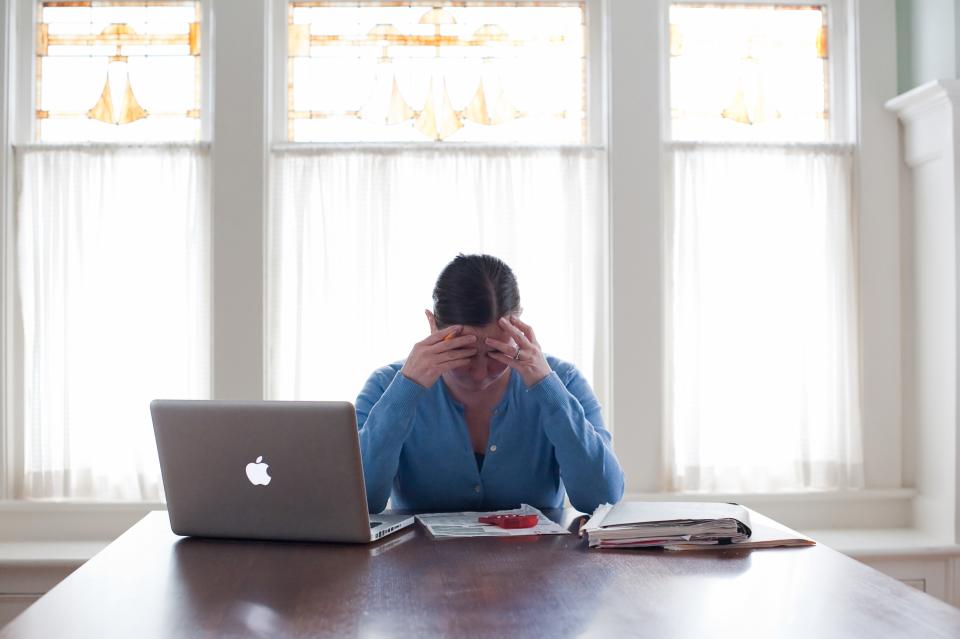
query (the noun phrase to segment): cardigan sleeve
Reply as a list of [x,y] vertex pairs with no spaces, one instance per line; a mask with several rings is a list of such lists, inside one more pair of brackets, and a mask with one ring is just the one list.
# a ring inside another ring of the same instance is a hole
[[541,405],[541,426],[554,448],[562,479],[572,505],[581,512],[592,513],[599,504],[619,502],[624,490],[624,477],[619,463],[612,449],[610,432],[604,427],[600,403],[587,382],[574,366],[551,357],[547,360],[555,371],[526,391],[536,396]]
[[412,422],[418,401],[427,390],[399,372],[399,364],[379,368],[369,378],[357,398],[356,405],[357,420],[368,508],[369,513],[379,513],[386,507],[397,472],[402,447],[412,428]]

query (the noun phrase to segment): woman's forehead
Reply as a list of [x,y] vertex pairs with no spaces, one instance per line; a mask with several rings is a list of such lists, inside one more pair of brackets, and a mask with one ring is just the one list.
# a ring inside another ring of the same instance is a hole
[[510,335],[507,332],[495,322],[481,326],[464,326],[462,332],[464,334],[471,334],[476,335],[479,337],[490,337],[498,339],[502,341]]

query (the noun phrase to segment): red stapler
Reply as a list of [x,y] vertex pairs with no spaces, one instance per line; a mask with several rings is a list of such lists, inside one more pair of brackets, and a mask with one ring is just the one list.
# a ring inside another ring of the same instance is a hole
[[534,514],[525,515],[519,514],[503,514],[499,515],[492,515],[482,516],[478,518],[478,523],[490,524],[498,526],[502,528],[509,529],[530,528],[536,526],[539,520],[538,515]]

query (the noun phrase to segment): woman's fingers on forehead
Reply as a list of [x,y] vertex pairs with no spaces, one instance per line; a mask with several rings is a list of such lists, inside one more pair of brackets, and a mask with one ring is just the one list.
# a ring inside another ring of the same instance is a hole
[[452,350],[465,347],[475,347],[477,343],[476,337],[472,335],[459,335],[449,334],[448,336],[442,339],[436,344],[435,348],[438,352]]
[[454,325],[434,332],[425,340],[427,344],[431,345],[448,340],[456,339],[457,333],[464,328],[460,325]]
[[516,345],[501,341],[491,337],[487,337],[485,341],[486,345],[504,353],[515,350],[516,349]]
[[525,323],[519,319],[519,317],[512,315],[510,318],[511,322],[517,326],[531,341],[537,341],[533,330],[531,326]]
[[473,348],[468,349],[461,349],[451,350],[438,354],[438,357],[442,363],[449,361],[458,360],[462,359],[467,360],[471,359],[477,353],[477,349]]
[[515,315],[509,315],[508,318],[510,322],[518,327],[522,330],[526,330],[530,327],[522,321]]
[[513,336],[521,345],[528,346],[531,344],[524,333],[508,319],[505,317],[500,319],[499,324]]

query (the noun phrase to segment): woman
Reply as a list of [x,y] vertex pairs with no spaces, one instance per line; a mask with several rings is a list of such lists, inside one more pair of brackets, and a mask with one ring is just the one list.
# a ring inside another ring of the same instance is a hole
[[610,444],[611,437],[603,424],[600,404],[588,384],[572,364],[543,354],[532,328],[519,320],[520,302],[516,279],[508,265],[491,255],[460,255],[444,268],[433,291],[434,312],[425,311],[431,334],[415,345],[406,360],[379,369],[368,379],[356,403],[369,512],[381,512],[392,495],[392,508],[426,511],[456,510],[481,511],[511,508],[527,503],[540,508],[561,508],[566,491],[574,508],[589,513],[602,503],[619,501],[623,491],[623,475]]

